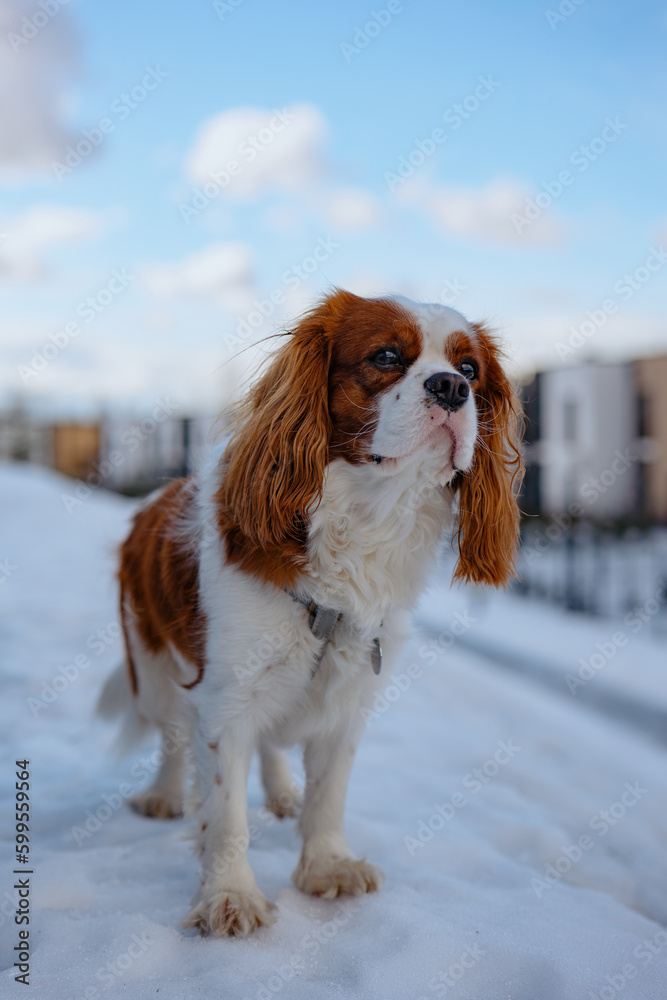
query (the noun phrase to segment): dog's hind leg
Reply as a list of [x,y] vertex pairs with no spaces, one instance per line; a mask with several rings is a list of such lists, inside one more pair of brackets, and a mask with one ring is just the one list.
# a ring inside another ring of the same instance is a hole
[[291,817],[296,815],[301,802],[300,792],[292,778],[286,753],[270,744],[265,738],[260,740],[259,751],[262,781],[266,796],[266,807],[279,818]]
[[120,716],[124,718],[124,725],[118,740],[119,749],[124,753],[132,750],[152,729],[158,729],[162,736],[161,748],[148,756],[141,764],[142,771],[154,776],[151,785],[128,798],[129,805],[143,815],[165,819],[181,816],[184,812],[187,769],[187,752],[190,739],[190,711],[183,688],[172,677],[177,676],[178,666],[167,650],[155,655],[142,648],[137,636],[133,636],[131,657],[112,674],[104,687],[98,706],[100,714],[109,719]]

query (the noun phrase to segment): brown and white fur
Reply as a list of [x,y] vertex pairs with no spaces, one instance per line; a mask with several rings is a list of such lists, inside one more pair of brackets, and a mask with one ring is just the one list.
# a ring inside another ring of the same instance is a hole
[[[397,297],[366,299],[336,290],[298,324],[244,402],[235,432],[221,459],[195,477],[174,481],[142,506],[120,556],[121,605],[127,656],[122,672],[112,676],[102,699],[102,711],[123,710],[164,733],[165,763],[152,786],[133,801],[145,815],[169,817],[183,812],[185,755],[189,746],[196,763],[201,882],[184,925],[206,933],[243,935],[274,920],[275,906],[262,896],[246,857],[248,842],[246,784],[253,751],[259,752],[267,805],[279,815],[295,813],[298,803],[283,748],[299,743],[304,747],[305,792],[298,822],[304,843],[293,880],[301,891],[332,898],[341,893],[360,894],[380,887],[381,871],[353,855],[344,835],[343,812],[349,773],[363,726],[362,712],[396,662],[407,631],[407,616],[425,585],[458,499],[458,560],[454,578],[501,586],[513,575],[518,522],[515,496],[521,465],[515,434],[519,408],[491,334],[449,307],[419,304]],[[343,613],[314,672],[321,644],[309,628],[308,610],[289,591]],[[375,676],[369,655],[376,635],[384,649],[384,675]]]

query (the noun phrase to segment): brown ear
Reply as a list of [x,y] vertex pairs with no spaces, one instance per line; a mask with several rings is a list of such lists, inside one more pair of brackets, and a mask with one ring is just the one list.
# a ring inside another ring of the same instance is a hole
[[292,582],[302,560],[309,511],[320,501],[328,455],[331,427],[328,408],[328,379],[331,345],[325,331],[326,307],[322,306],[306,316],[249,395],[242,409],[239,427],[226,452],[226,465],[219,494],[220,526],[227,539],[228,555],[249,571],[283,585]]
[[520,447],[521,405],[500,365],[498,345],[482,326],[474,325],[484,362],[481,388],[475,393],[479,428],[472,469],[459,478],[459,523],[458,532],[459,556],[453,580],[503,586],[516,576],[515,562],[519,538],[519,511],[516,497],[523,477],[523,465]]

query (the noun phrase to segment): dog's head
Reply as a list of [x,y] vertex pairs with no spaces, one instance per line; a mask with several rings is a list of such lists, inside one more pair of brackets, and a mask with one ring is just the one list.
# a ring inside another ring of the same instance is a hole
[[237,431],[227,452],[227,465],[220,494],[222,528],[230,545],[245,548],[247,567],[262,575],[266,560],[284,568],[284,584],[291,583],[302,561],[308,513],[320,501],[327,464],[337,457],[354,464],[366,463],[391,476],[421,455],[431,463],[436,459],[437,479],[459,494],[459,557],[454,578],[502,586],[513,575],[518,526],[516,491],[522,469],[517,437],[520,406],[501,365],[498,345],[484,326],[469,323],[456,311],[443,305],[421,305],[399,297],[366,299],[338,290],[303,318],[245,401]]

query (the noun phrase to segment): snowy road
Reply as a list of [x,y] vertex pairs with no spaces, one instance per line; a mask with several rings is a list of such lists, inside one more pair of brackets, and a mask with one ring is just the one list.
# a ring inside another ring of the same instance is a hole
[[[636,672],[632,691],[618,690],[608,677],[605,683],[589,683],[597,679],[595,668],[584,671],[583,680],[580,674],[582,657],[574,657],[580,669],[572,668],[572,661],[545,652],[541,645],[534,644],[530,650],[518,648],[515,639],[510,643],[499,641],[486,621],[485,635],[480,635],[480,628],[468,630],[456,639],[463,650],[477,654],[484,660],[549,688],[564,698],[575,696],[579,702],[609,718],[617,720],[625,727],[633,729],[667,746],[667,706],[665,702],[667,683],[667,643],[651,643],[648,649],[653,660],[652,671],[656,685],[661,684],[663,689],[652,699],[646,692],[638,691]],[[442,624],[431,616],[428,620],[417,620],[417,626],[424,635],[437,639],[442,631]],[[514,600],[512,610],[516,627],[521,628],[520,610],[522,606],[529,615],[531,610],[527,602]],[[625,665],[628,673],[632,676],[637,657],[641,652],[635,648]],[[587,625],[599,633],[600,626],[594,618]],[[551,611],[550,618],[570,617],[566,614]],[[609,662],[602,662],[604,668]]]
[[[179,929],[197,881],[197,864],[184,837],[188,821],[163,823],[134,816],[123,801],[146,782],[156,763],[154,745],[130,760],[114,760],[107,751],[114,734],[91,717],[97,691],[120,654],[113,578],[113,549],[124,532],[132,504],[100,491],[67,512],[62,494],[72,495],[72,483],[41,470],[0,466],[0,638],[3,671],[1,819],[4,842],[0,912],[2,996],[21,996],[22,985],[11,982],[18,929],[13,919],[14,759],[29,757],[32,778],[31,983],[39,998],[163,1000],[348,997],[411,1000],[443,996],[471,1000],[585,1000],[591,997],[663,1000],[667,991],[667,754],[662,744],[589,708],[579,696],[568,699],[497,666],[459,641],[457,633],[488,643],[495,634],[514,637],[523,657],[540,645],[540,660],[589,657],[595,635],[604,640],[606,626],[560,634],[554,616],[534,610],[532,640],[524,603],[507,596],[477,615],[440,587],[431,594],[420,613],[429,631],[414,639],[369,723],[352,776],[347,809],[348,836],[354,849],[382,866],[388,878],[381,894],[334,904],[302,896],[289,883],[299,850],[293,821],[266,821],[256,769],[250,781],[251,862],[262,890],[280,906],[279,922],[248,940],[205,940]],[[622,652],[638,665],[635,696],[661,708],[661,678],[647,667],[655,641],[642,634]],[[630,684],[615,662],[589,684]]]

